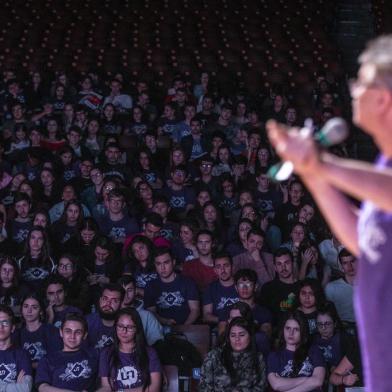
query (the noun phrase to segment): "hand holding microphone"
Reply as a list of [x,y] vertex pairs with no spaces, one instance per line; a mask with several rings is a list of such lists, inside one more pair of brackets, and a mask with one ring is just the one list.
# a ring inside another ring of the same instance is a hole
[[284,161],[271,167],[268,174],[272,178],[277,181],[284,181],[288,179],[295,168],[296,172],[301,175],[308,173],[316,174],[319,163],[319,148],[324,146],[324,148],[341,143],[348,136],[348,129],[344,120],[340,118],[331,118],[324,126],[321,130],[312,136],[313,131],[310,124],[306,124],[303,129],[293,128],[288,130],[287,127],[272,120],[268,121],[266,126],[268,131],[268,135],[271,142],[277,152]]

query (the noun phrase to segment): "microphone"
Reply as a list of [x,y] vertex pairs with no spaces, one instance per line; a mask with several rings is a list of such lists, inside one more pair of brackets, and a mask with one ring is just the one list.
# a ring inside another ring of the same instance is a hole
[[[320,131],[315,134],[313,138],[317,145],[324,148],[339,144],[347,138],[348,134],[348,129],[346,121],[339,117],[335,117],[327,121]],[[274,165],[268,170],[268,176],[275,181],[286,181],[290,176],[294,170],[294,164],[290,161],[285,161]],[[305,137],[309,136],[313,130],[311,118],[305,121],[305,126],[298,132]]]

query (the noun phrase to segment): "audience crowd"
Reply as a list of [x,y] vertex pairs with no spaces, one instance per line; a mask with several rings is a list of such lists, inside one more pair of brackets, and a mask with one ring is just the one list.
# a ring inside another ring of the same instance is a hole
[[[160,99],[143,79],[128,85],[125,75],[119,74],[105,81],[93,73],[74,79],[62,72],[52,77],[35,72],[27,80],[6,69],[0,84],[1,132],[0,163],[0,389],[6,391],[159,391],[167,380],[157,346],[165,339],[165,335],[180,325],[208,324],[213,343],[200,368],[199,391],[292,391],[330,391],[339,386],[360,386],[363,382],[353,306],[353,289],[357,267],[356,260],[332,235],[303,184],[294,175],[286,182],[273,183],[267,173],[277,159],[267,140],[264,124],[271,117],[290,126],[300,126],[303,121],[294,101],[282,86],[273,86],[265,95],[250,96],[240,88],[232,96],[220,95],[210,74],[204,72],[196,84],[179,75]],[[319,130],[328,119],[344,112],[337,87],[320,76],[312,105],[314,127]],[[346,156],[349,150],[342,145],[334,152]]]

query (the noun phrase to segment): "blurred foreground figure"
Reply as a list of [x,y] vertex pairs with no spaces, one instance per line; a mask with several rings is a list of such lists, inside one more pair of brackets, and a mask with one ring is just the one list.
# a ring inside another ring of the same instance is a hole
[[[360,259],[355,294],[356,312],[361,344],[367,392],[390,392],[390,376],[392,372],[392,352],[387,343],[392,341],[392,251],[389,244],[392,238],[392,36],[383,36],[371,42],[359,58],[360,67],[357,78],[350,85],[350,92],[352,97],[353,121],[373,138],[381,153],[374,165],[362,162],[342,159],[325,152],[320,152],[311,137],[302,135],[297,128],[288,129],[272,120],[267,123],[270,140],[282,158],[293,162],[296,172],[302,179],[312,194],[335,234],[350,251]],[[351,196],[362,201],[362,208],[358,211],[346,196]]]

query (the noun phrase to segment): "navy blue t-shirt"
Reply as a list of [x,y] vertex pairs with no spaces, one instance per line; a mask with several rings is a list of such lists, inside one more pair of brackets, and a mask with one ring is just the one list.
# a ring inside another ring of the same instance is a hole
[[21,222],[14,220],[13,220],[10,227],[8,234],[11,239],[17,244],[21,244],[25,241],[32,226],[32,222],[31,221],[25,222]]
[[98,313],[92,313],[88,315],[87,314],[86,318],[88,325],[88,331],[87,341],[89,346],[96,349],[100,350],[112,344],[113,342],[114,330],[114,326],[110,327],[103,325],[101,318]]
[[5,350],[0,350],[0,388],[6,384],[12,383],[16,383],[19,372],[22,370],[25,372],[25,375],[32,376],[32,369],[30,359],[28,353],[23,350],[18,348],[11,347]]
[[209,284],[203,294],[203,305],[213,304],[213,314],[218,317],[219,320],[223,320],[227,315],[227,310],[235,303],[239,300],[237,292],[235,288],[234,284],[227,287],[223,286],[218,280]]
[[66,306],[64,310],[56,312],[54,312],[54,317],[53,324],[57,329],[61,328],[63,320],[68,313],[77,313],[81,315],[84,313],[78,308],[73,306]]
[[161,192],[168,198],[170,207],[174,213],[181,213],[185,212],[187,205],[195,205],[195,196],[194,192],[192,188],[186,187],[180,190],[174,190],[168,187]]
[[341,344],[341,336],[339,332],[333,336],[329,339],[322,339],[318,334],[314,340],[314,344],[318,346],[321,352],[326,363],[330,366],[337,366],[343,356]]
[[[318,367],[325,367],[325,363],[322,354],[317,346],[313,345],[309,350],[308,356],[306,358],[303,362],[301,367],[297,375],[293,375],[293,364],[294,352],[289,350],[285,349],[279,351],[271,352],[268,357],[267,374],[276,373],[280,376],[289,378],[296,377],[311,377],[315,368]],[[320,390],[317,389],[311,392],[317,392]]]
[[195,282],[191,279],[177,274],[175,278],[172,282],[166,283],[159,278],[149,283],[145,289],[144,298],[145,308],[155,306],[158,314],[161,317],[175,320],[177,324],[184,324],[190,312],[188,301],[195,301],[199,300],[198,291]]
[[15,339],[20,347],[29,353],[31,361],[35,362],[40,360],[47,354],[61,349],[63,345],[58,329],[49,324],[42,324],[36,331],[32,332],[29,331],[24,327],[20,329],[16,330]]
[[42,384],[45,383],[57,388],[75,391],[80,391],[84,390],[91,391],[96,391],[95,385],[97,377],[98,367],[98,356],[96,350],[91,350],[81,349],[81,350],[69,352],[57,351],[42,359],[39,363],[35,380],[37,387]]
[[98,224],[101,231],[103,235],[110,237],[113,241],[118,242],[124,242],[126,237],[132,234],[139,233],[140,229],[138,224],[136,220],[126,215],[119,221],[112,221],[107,214],[98,219]]

